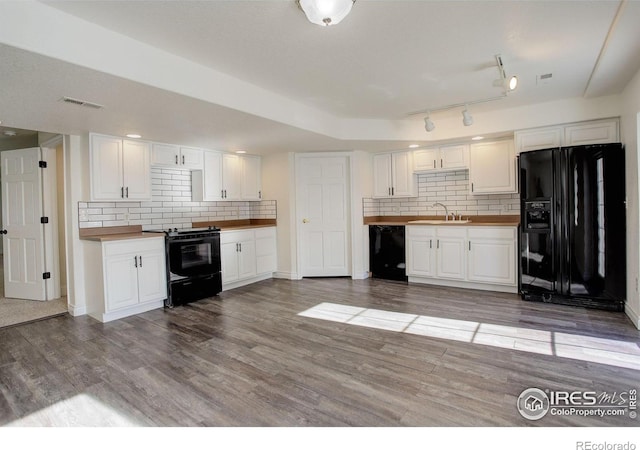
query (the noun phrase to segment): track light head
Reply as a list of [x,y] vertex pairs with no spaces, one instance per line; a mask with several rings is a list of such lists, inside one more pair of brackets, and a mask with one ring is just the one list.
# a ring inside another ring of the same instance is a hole
[[469,126],[473,124],[473,119],[471,115],[468,111],[466,107],[465,108],[462,112],[463,118],[463,122],[464,126]]
[[435,125],[428,115],[424,120],[425,124],[425,130],[428,132],[430,132],[434,130],[435,129]]
[[517,88],[518,84],[518,80],[517,76],[513,75],[515,76],[511,76],[508,82],[508,91],[513,91]]

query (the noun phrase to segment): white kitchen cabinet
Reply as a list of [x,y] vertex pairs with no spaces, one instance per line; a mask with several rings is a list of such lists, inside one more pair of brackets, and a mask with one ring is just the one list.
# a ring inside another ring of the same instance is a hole
[[413,197],[417,196],[417,183],[416,176],[413,172],[413,153],[408,151],[378,154],[373,156],[374,176],[374,198]]
[[185,169],[197,169],[201,170],[203,166],[204,153],[202,149],[183,147],[176,145],[157,143],[153,143],[151,154],[151,166]]
[[276,236],[276,227],[266,227],[264,228],[256,228],[254,232],[255,236],[256,271],[259,274],[274,273],[277,269],[277,259]]
[[516,152],[519,153],[528,151],[558,147],[562,146],[564,130],[562,126],[554,126],[535,129],[525,130],[515,132]]
[[472,194],[486,194],[513,193],[517,192],[516,177],[516,161],[513,140],[501,140],[501,141],[477,143],[470,145],[469,158],[469,174],[470,190]]
[[132,201],[151,200],[152,195],[151,190],[150,144],[144,141],[126,140],[110,136],[90,134],[90,173],[91,201]]
[[454,287],[513,292],[517,292],[517,226],[498,226],[426,225],[411,225],[406,227],[406,273],[410,282]]
[[509,285],[516,285],[516,227],[468,227],[468,281]]
[[99,321],[106,322],[153,309],[162,307],[167,296],[166,266],[164,237],[155,237],[151,238],[130,239],[88,243],[88,252],[93,262],[88,272],[88,313]]
[[436,238],[435,227],[423,226],[406,226],[406,272],[407,276],[419,276],[434,277],[436,274]]
[[276,227],[261,227],[253,229],[221,232],[221,256],[223,289],[228,289],[240,286],[271,277],[276,269],[277,262],[276,243]]
[[213,151],[204,151],[203,160],[203,170],[193,170],[192,175],[192,201],[227,201],[240,200],[253,201],[260,200],[262,196],[261,189],[261,160],[259,156],[247,155],[239,155]]
[[437,253],[436,276],[442,279],[465,280],[466,274],[465,265],[466,267],[466,254],[465,250],[466,240],[466,228],[462,227],[436,227],[436,245]]
[[469,163],[468,164],[469,146],[466,144],[458,144],[426,149],[417,150],[413,152],[414,168],[414,172],[425,172],[442,171],[461,170],[468,169]]
[[619,123],[617,119],[606,120],[590,122],[582,124],[575,124],[566,126],[564,132],[564,145],[568,146],[611,143],[620,142],[619,137]]
[[257,201],[262,199],[261,172],[261,159],[259,156],[249,155],[240,155],[241,171],[241,199]]

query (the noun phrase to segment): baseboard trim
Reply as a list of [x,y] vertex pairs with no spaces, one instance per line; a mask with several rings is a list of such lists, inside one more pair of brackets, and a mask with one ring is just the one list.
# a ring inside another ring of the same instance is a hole
[[640,330],[640,314],[632,308],[630,304],[626,302],[625,307],[625,313],[629,318],[632,322],[635,327]]
[[518,290],[517,286],[511,286],[491,284],[487,284],[441,279],[434,279],[418,277],[409,277],[408,280],[409,283],[425,284],[437,286],[452,287],[468,289],[472,289],[516,294]]
[[273,273],[273,278],[291,280],[299,280],[303,278],[299,276],[298,275],[298,274],[294,272],[286,272],[278,271]]
[[353,280],[358,280],[367,279],[370,277],[370,273],[368,272],[360,272],[362,273],[357,273],[351,276]]
[[273,273],[263,274],[258,276],[247,279],[234,282],[225,284],[224,283],[221,290],[226,291],[233,289],[251,284],[268,279],[273,278]]
[[87,314],[87,310],[86,306],[79,307],[77,306],[72,305],[68,305],[68,310],[69,314],[75,317],[80,316],[86,315]]

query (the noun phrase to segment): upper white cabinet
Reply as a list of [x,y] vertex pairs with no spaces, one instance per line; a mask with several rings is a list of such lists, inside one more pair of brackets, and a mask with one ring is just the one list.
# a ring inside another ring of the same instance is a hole
[[468,144],[460,144],[458,145],[451,145],[434,148],[422,149],[414,151],[413,156],[415,172],[446,171],[467,169],[469,164],[468,162],[469,148]]
[[471,144],[469,154],[469,174],[470,190],[472,194],[482,194],[513,193],[517,192],[516,179],[516,163],[513,140],[502,140],[500,141]]
[[133,201],[150,200],[152,196],[151,187],[151,177],[150,162],[151,146],[148,142],[133,140],[125,140],[116,137],[90,134],[90,167],[91,201],[108,201],[129,200]]
[[203,150],[201,149],[158,143],[152,143],[151,163],[153,166],[186,169],[203,169]]
[[620,142],[619,127],[619,120],[615,118],[585,122],[515,131],[516,153],[528,151],[556,147]]
[[192,201],[221,201],[244,200],[260,200],[262,196],[261,191],[261,160],[259,156],[247,155],[240,155],[211,151],[204,151],[204,162],[202,170],[193,170],[192,175]]
[[405,197],[415,197],[417,194],[417,187],[416,176],[413,172],[413,153],[408,151],[377,154],[373,155],[374,179],[374,198]]

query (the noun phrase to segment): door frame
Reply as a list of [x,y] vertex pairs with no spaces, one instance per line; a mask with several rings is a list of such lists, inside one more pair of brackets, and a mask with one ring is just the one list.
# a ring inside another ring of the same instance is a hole
[[303,279],[302,260],[302,232],[298,215],[298,189],[300,178],[298,167],[299,161],[303,158],[327,158],[344,157],[349,167],[347,173],[348,176],[346,197],[348,213],[346,231],[348,235],[347,251],[349,258],[347,265],[349,274],[344,276],[349,276],[353,278],[354,274],[353,265],[353,238],[355,235],[354,227],[355,221],[353,216],[354,210],[351,205],[353,201],[352,196],[354,179],[353,168],[353,152],[311,152],[309,153],[294,153],[294,181],[295,193],[292,204],[293,208],[292,220],[296,239],[296,267],[297,279]]

